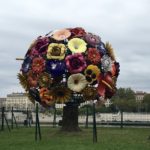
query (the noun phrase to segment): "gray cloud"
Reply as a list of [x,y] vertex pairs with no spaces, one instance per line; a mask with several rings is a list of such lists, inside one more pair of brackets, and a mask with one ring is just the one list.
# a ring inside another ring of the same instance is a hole
[[0,73],[0,97],[14,91],[23,91],[19,84],[16,76],[19,71],[22,62],[16,62],[15,57],[23,57],[33,39],[40,35],[44,35],[50,31],[59,28],[82,26],[88,31],[95,33],[101,36],[101,37],[104,42],[109,41],[113,45],[117,59],[120,63],[121,67],[121,72],[118,81],[118,86],[130,87],[136,90],[141,90],[150,91],[150,76],[149,78],[150,71],[149,69],[150,63],[149,59],[150,53],[149,49],[150,45],[149,38],[150,40],[150,22],[148,18],[150,18],[150,0],[107,0],[103,1],[95,0],[92,1],[88,0],[75,0],[77,1],[69,0],[32,0],[28,1],[12,0],[13,1],[6,0],[4,1],[0,1],[0,35]]

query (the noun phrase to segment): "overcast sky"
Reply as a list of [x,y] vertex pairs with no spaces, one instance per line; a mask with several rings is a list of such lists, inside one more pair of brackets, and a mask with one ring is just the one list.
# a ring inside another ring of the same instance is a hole
[[44,35],[50,31],[55,29],[59,29],[67,27],[76,27],[80,26],[91,32],[98,34],[102,39],[103,42],[109,41],[114,48],[117,59],[120,63],[121,69],[117,84],[118,87],[130,87],[135,90],[150,92],[150,0],[0,0],[0,97],[5,97],[8,93],[24,91],[19,84],[17,78],[17,74],[20,70],[21,62],[14,59],[17,57],[24,57],[30,43],[39,35]]

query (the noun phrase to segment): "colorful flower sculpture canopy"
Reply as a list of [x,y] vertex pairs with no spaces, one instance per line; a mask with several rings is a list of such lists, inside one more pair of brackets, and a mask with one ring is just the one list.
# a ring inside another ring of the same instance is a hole
[[117,78],[119,74],[119,64],[116,60],[114,54],[113,49],[109,43],[104,44],[99,36],[91,33],[87,32],[82,28],[76,27],[78,28],[69,28],[50,32],[44,36],[39,36],[31,45],[28,50],[26,54],[19,74],[18,75],[21,84],[28,94],[32,102],[38,101],[42,105],[45,107],[53,106],[56,103],[61,103],[76,102],[79,104],[86,101],[94,100],[98,100],[110,98],[115,94],[116,88],[116,84]]

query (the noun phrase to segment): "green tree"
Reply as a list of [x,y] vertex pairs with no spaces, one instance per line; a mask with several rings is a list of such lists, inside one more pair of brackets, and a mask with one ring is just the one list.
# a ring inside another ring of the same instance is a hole
[[144,107],[146,112],[150,112],[150,94],[146,94],[143,99],[143,103],[142,103]]
[[122,111],[128,111],[128,112],[132,111],[136,111],[136,106],[137,106],[136,104],[135,95],[134,91],[130,88],[119,88],[113,98],[112,97],[113,105],[117,106],[116,107],[116,108]]

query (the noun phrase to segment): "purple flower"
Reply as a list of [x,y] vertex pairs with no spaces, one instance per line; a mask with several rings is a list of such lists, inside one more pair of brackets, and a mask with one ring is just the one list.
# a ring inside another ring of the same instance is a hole
[[90,45],[94,47],[97,47],[95,46],[99,45],[100,41],[101,41],[100,37],[91,33],[87,33],[84,38],[85,38],[86,42]]
[[64,61],[54,60],[50,60],[46,62],[46,71],[52,75],[52,77],[55,77],[53,78],[60,76],[65,73],[65,70],[66,66]]
[[39,51],[43,50],[41,49],[43,48],[49,44],[49,40],[48,37],[42,37],[40,36],[37,40],[35,45],[35,49]]

